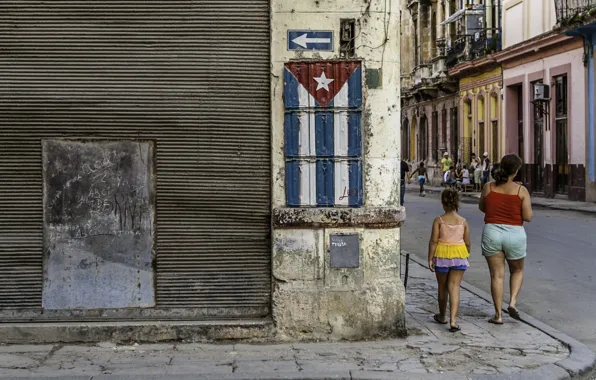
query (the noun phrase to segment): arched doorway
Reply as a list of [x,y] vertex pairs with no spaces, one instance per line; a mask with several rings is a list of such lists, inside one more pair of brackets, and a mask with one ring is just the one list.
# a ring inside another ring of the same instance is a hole
[[401,128],[401,158],[405,160],[408,160],[410,156],[409,143],[410,145],[409,128],[410,128],[408,119],[406,118],[402,121]]
[[410,143],[409,158],[412,162],[416,160],[416,153],[417,131],[417,122],[416,118],[413,118],[411,123],[410,132],[409,139],[410,137]]
[[423,161],[427,159],[428,151],[428,118],[424,115],[420,119],[419,124],[419,128],[418,151],[418,160]]
[[[464,113],[463,116],[463,155],[463,162],[470,162],[472,149],[472,125],[473,121],[472,114],[472,105],[471,100],[467,99],[463,102]],[[477,154],[482,155],[483,153],[482,151]]]

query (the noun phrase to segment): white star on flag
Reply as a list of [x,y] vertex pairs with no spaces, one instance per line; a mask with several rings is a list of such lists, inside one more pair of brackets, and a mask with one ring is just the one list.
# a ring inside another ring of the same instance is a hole
[[333,79],[328,79],[325,74],[325,72],[323,72],[320,77],[314,77],[314,79],[318,84],[316,90],[317,91],[321,89],[324,89],[329,92],[329,84],[333,82],[335,80]]

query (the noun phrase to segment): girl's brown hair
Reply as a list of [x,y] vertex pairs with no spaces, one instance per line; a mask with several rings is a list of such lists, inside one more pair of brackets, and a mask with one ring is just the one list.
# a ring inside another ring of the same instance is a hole
[[515,154],[508,154],[503,157],[498,168],[494,172],[493,177],[495,180],[497,185],[501,185],[507,183],[509,177],[513,175],[518,172],[522,165],[522,161],[520,157]]
[[444,207],[448,211],[458,211],[460,203],[460,196],[458,191],[454,189],[445,189],[441,194],[441,201]]

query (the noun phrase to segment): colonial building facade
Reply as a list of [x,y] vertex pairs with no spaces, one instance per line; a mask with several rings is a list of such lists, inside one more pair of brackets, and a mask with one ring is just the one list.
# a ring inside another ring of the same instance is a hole
[[[596,123],[595,106],[596,102],[595,95],[595,59],[594,54],[596,43],[596,19],[595,15],[596,3],[589,0],[554,0],[557,23],[557,32],[583,40],[582,49],[585,67],[586,108],[585,149],[585,197],[587,201],[596,202]],[[575,181],[581,185],[584,181]]]
[[[487,55],[500,49],[500,1],[470,1],[462,2],[438,1],[408,1],[402,13],[402,112],[402,155],[413,163],[426,162],[436,182],[440,182],[442,170],[438,164],[443,154],[448,153],[455,163],[470,163],[470,154],[476,150],[491,151],[491,157],[497,157],[500,152],[501,127],[500,68],[492,61],[483,62]],[[493,146],[497,147],[493,154]]]
[[438,162],[445,151],[453,156],[457,155],[458,133],[458,106],[457,81],[447,76],[446,54],[448,45],[455,40],[455,30],[445,25],[444,20],[457,12],[456,1],[402,0],[401,41],[401,53],[402,57],[401,74],[402,115],[401,130],[402,145],[401,150],[402,157],[413,164],[424,161],[429,168],[429,175],[432,182],[440,183],[442,177]]
[[[586,199],[586,167],[586,71],[583,58],[584,51],[582,38],[562,35],[552,31],[556,24],[555,2],[509,0],[504,2],[503,22],[504,28],[503,38],[504,48],[495,58],[502,66],[503,71],[505,138],[505,153],[518,153],[525,163],[522,175],[523,180],[535,196],[560,197],[582,201]],[[546,85],[546,92],[540,90],[542,85]]]

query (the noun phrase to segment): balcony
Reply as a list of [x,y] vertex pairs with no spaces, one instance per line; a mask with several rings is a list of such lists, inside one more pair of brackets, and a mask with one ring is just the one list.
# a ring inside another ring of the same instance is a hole
[[446,63],[447,68],[451,68],[461,62],[465,61],[467,56],[466,48],[470,46],[470,36],[461,36],[454,41],[450,47],[447,47],[446,59],[445,63]]
[[446,60],[446,65],[449,69],[461,63],[481,58],[487,55],[501,50],[501,40],[499,31],[481,30],[472,35],[462,36],[456,39],[450,48],[447,49]]
[[[557,23],[561,26],[589,23],[593,22],[596,17],[596,0],[554,0],[556,13]],[[588,19],[592,19],[589,22]]]

